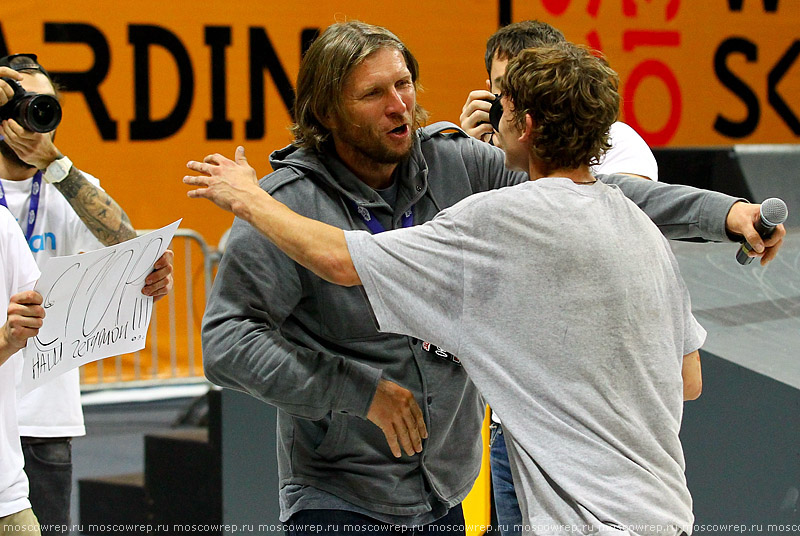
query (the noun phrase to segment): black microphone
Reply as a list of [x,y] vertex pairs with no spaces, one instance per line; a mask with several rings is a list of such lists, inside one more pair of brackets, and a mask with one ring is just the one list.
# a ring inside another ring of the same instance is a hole
[[[760,209],[760,217],[754,226],[759,235],[765,239],[769,238],[772,234],[775,228],[786,220],[788,215],[788,210],[784,201],[778,198],[769,198],[762,203]],[[751,245],[745,240],[736,254],[736,260],[742,265],[747,265],[754,259],[747,254],[753,250]]]

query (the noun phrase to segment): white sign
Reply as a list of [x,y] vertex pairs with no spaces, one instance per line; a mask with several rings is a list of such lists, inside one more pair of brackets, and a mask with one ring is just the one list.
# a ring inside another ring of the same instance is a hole
[[181,220],[172,224],[132,240],[98,250],[77,255],[49,258],[34,289],[42,294],[46,317],[38,335],[29,339],[24,350],[22,394],[29,392],[47,381],[81,365],[112,356],[138,351],[144,348],[153,306],[153,298],[141,293],[146,277],[151,273],[154,264],[167,248]]

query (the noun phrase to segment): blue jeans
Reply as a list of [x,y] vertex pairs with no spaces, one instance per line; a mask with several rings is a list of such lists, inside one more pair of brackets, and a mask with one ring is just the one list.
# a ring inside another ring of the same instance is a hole
[[[72,481],[71,438],[61,438],[45,439],[22,437],[22,446],[25,463],[24,470],[28,477],[30,485],[29,497],[33,511],[42,527],[41,535],[46,536],[68,534],[70,525],[70,504]],[[67,527],[66,533],[52,527]]]
[[[465,523],[461,504],[449,509],[448,514],[436,521],[424,526],[405,527],[397,525],[391,525],[354,512],[338,510],[303,510],[293,515],[284,526],[284,530],[287,536],[302,536],[311,535],[315,536],[354,535],[362,536],[367,535],[379,536],[388,535],[406,535],[421,536],[430,534],[439,536],[443,534],[459,536],[465,536]],[[348,525],[353,527],[348,530],[344,529]]]
[[494,504],[498,524],[498,528],[503,536],[521,535],[522,521],[522,515],[515,492],[506,445],[501,424],[492,422],[491,426],[490,445],[490,463]]

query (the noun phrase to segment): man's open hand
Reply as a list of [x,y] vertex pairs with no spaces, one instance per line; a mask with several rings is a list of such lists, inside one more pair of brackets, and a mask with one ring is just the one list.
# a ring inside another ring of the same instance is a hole
[[422,412],[413,395],[410,391],[390,381],[381,379],[379,383],[367,416],[369,420],[378,426],[383,432],[394,456],[398,458],[402,456],[401,447],[404,452],[410,456],[422,451],[422,440],[428,436]]
[[235,153],[235,160],[231,160],[219,154],[207,155],[202,162],[192,161],[187,163],[187,168],[202,174],[201,176],[186,176],[182,179],[185,184],[202,187],[197,189],[188,191],[187,195],[192,198],[204,198],[210,200],[226,211],[232,212],[237,216],[247,218],[242,212],[248,209],[249,202],[254,195],[263,195],[263,190],[258,186],[256,172],[248,163],[243,147],[238,146]]

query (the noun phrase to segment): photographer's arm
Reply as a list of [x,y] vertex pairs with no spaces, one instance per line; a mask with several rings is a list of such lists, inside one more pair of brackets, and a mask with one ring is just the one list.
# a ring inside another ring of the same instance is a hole
[[54,185],[67,200],[80,219],[98,240],[106,246],[117,244],[136,237],[136,233],[126,213],[108,194],[87,180],[81,172],[73,165],[66,178]]
[[[67,177],[54,185],[67,200],[80,219],[98,240],[106,246],[117,244],[136,237],[136,233],[127,215],[109,195],[86,179],[81,171],[73,165],[69,171]],[[3,122],[2,129],[6,142],[21,160],[44,171],[51,163],[64,156],[53,143],[51,133],[37,133],[26,130],[14,120],[10,119]]]
[[[121,243],[137,237],[137,235],[126,213],[113,198],[104,191],[90,182],[76,167],[72,165],[66,178],[54,185],[66,199],[84,224],[100,242],[107,246]],[[141,293],[157,300],[167,295],[173,286],[173,252],[167,249],[154,265],[153,270],[147,277]]]
[[[134,238],[137,236],[128,216],[116,201],[103,190],[88,180],[77,167],[71,166],[65,178],[52,184],[64,197],[88,230],[105,246],[115,245]],[[51,163],[64,156],[53,143],[51,133],[37,133],[26,130],[14,120],[5,120],[0,128],[7,144],[21,160],[41,170],[46,170]],[[173,252],[168,250],[156,261],[153,272],[149,276],[141,293],[158,299],[167,294],[173,285]]]
[[234,162],[219,154],[207,156],[202,163],[193,161],[187,164],[188,168],[204,174],[204,176],[184,176],[183,183],[202,187],[186,193],[190,197],[208,199],[252,225],[293,260],[329,282],[344,286],[361,285],[360,280],[351,259],[343,230],[299,215],[272,197],[257,185],[255,170],[247,163],[243,147],[237,147]]

